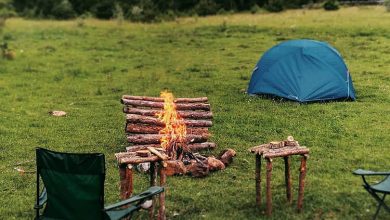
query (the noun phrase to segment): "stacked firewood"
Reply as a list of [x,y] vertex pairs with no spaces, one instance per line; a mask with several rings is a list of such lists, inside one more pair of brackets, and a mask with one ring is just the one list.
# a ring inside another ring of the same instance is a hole
[[[127,153],[117,154],[118,159],[136,161],[150,160],[150,155],[157,160],[158,158],[165,160],[167,175],[184,174],[189,174],[195,177],[202,177],[207,175],[211,171],[224,169],[232,160],[236,153],[231,149],[224,150],[216,157],[211,156],[207,157],[200,154],[199,151],[216,148],[216,143],[209,142],[210,134],[209,129],[212,125],[212,121],[213,115],[210,108],[207,97],[191,98],[178,98],[174,100],[178,115],[183,119],[186,126],[186,143],[183,152],[178,153],[179,157],[166,159],[167,154],[160,144],[161,139],[163,135],[158,133],[166,126],[157,116],[164,109],[164,99],[157,97],[133,96],[123,95],[121,101],[124,105],[123,112],[126,113],[126,122],[125,131],[127,135],[127,140],[131,145],[126,148]],[[156,152],[161,154],[157,156]]]
[[[127,136],[127,141],[134,145],[127,148],[129,150],[133,148],[141,149],[145,149],[148,147],[159,147],[162,135],[158,132],[166,125],[157,118],[157,114],[161,112],[164,106],[164,99],[156,97],[134,96],[124,95],[120,101],[125,105],[122,112],[126,113],[126,125],[125,129]],[[212,142],[208,142],[210,135],[208,128],[212,126],[212,121],[213,115],[210,109],[210,105],[207,97],[202,97],[198,98],[179,98],[175,99],[176,109],[178,110],[178,114],[183,118],[187,128],[187,147],[194,152],[204,149],[212,149],[216,147],[216,144]]]

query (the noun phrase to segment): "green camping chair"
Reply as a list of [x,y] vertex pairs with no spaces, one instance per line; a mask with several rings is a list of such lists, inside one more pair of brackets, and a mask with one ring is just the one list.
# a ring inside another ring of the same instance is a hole
[[[374,218],[375,220],[377,216],[381,207],[384,207],[389,213],[390,211],[390,207],[386,204],[385,203],[385,199],[387,194],[390,194],[390,172],[375,172],[366,170],[358,169],[353,172],[353,174],[362,176],[363,182],[364,182],[363,186],[375,199],[378,203],[378,205]],[[366,179],[366,176],[375,176],[373,175],[379,176],[377,175],[384,176],[386,177],[383,180],[378,183],[373,184],[369,184]]]
[[[96,153],[85,154],[71,153],[60,153],[40,148],[36,148],[37,178],[37,195],[35,207],[36,211],[36,219],[58,219],[81,220],[94,219],[92,220],[120,219],[124,217],[130,217],[133,213],[141,208],[141,204],[165,190],[161,187],[155,186],[138,195],[112,205],[104,207],[105,158],[104,154]],[[40,176],[44,185],[42,192],[40,194]],[[40,209],[44,209],[40,216]]]

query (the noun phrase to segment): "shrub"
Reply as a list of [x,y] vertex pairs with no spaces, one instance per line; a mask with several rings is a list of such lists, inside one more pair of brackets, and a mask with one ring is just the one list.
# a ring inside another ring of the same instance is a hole
[[250,12],[253,14],[255,14],[259,12],[261,8],[256,4],[255,4],[251,7]]
[[92,9],[93,14],[98,18],[105,19],[109,19],[113,17],[115,9],[115,5],[113,1],[105,0],[107,1],[102,1],[95,5]]
[[55,18],[60,19],[68,19],[73,18],[77,15],[76,14],[71,3],[67,0],[62,0],[59,4],[54,6],[52,12],[52,14]]
[[323,6],[324,9],[327,10],[337,10],[339,9],[339,5],[338,1],[334,0],[329,0],[325,2]]
[[283,5],[281,1],[277,0],[273,0],[269,2],[265,7],[265,9],[271,12],[280,12],[284,10]]
[[200,0],[198,4],[195,7],[195,11],[198,15],[203,16],[209,15],[216,14],[218,10],[218,6],[214,1],[210,0]]

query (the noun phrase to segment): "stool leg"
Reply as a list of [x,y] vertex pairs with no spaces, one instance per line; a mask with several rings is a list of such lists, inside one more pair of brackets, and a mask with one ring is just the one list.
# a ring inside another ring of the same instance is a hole
[[120,165],[119,169],[120,179],[120,198],[123,200],[128,198],[131,196],[133,189],[133,183],[132,170],[132,166],[130,165]]
[[307,156],[305,155],[304,154],[301,158],[300,170],[299,183],[299,190],[298,199],[297,208],[298,212],[301,212],[302,210],[303,202],[304,188],[305,182],[304,182],[306,174],[306,164]]
[[267,216],[271,216],[272,214],[272,199],[271,188],[271,184],[272,166],[272,159],[268,158],[267,157],[266,173],[267,171],[266,178],[266,212]]
[[261,155],[257,154],[256,155],[256,165],[255,172],[256,190],[256,203],[259,208],[261,205]]
[[290,165],[290,159],[287,155],[285,158],[284,156],[285,168],[285,175],[286,191],[287,199],[288,203],[292,204],[292,197],[291,182]]
[[[164,220],[166,219],[165,212],[165,193],[166,189],[165,188],[164,192],[160,193],[159,200],[159,206],[160,204],[158,218],[160,220]],[[165,187],[166,181],[166,176],[165,169],[166,165],[164,161],[160,162],[160,185],[161,187]]]
[[[157,163],[155,162],[150,162],[150,186],[156,186],[157,184]],[[156,205],[156,200],[155,196],[153,196],[152,201],[152,205],[149,210],[149,219],[154,219],[154,209]]]

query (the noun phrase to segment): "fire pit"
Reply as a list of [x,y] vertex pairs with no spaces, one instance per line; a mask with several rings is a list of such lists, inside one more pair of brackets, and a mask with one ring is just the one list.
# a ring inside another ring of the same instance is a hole
[[[209,141],[210,134],[209,129],[212,125],[212,121],[213,115],[210,109],[210,105],[207,97],[189,98],[179,98],[175,99],[171,93],[167,92],[162,92],[160,97],[152,97],[124,95],[120,101],[125,105],[123,111],[126,115],[126,122],[125,131],[127,136],[127,140],[130,146],[126,147],[126,152],[123,152],[115,154],[120,168],[121,188],[121,196],[126,198],[131,195],[133,187],[133,173],[132,168],[140,164],[150,163],[151,185],[156,185],[157,181],[156,179],[158,172],[160,175],[160,185],[164,187],[167,176],[187,174],[196,177],[203,177],[208,175],[210,171],[214,171],[223,169],[232,162],[233,158],[236,154],[233,149],[227,149],[222,151],[217,157],[201,155],[199,151],[204,150],[208,150],[216,148],[216,144]],[[165,219],[165,193],[160,193],[160,200],[159,219]],[[150,216],[153,217],[153,210],[151,209]]]
[[235,155],[235,151],[231,149],[224,150],[216,157],[207,157],[197,153],[202,150],[216,148],[216,144],[207,140],[210,138],[209,126],[211,128],[213,115],[207,97],[189,98],[174,98],[172,93],[166,92],[162,92],[160,97],[151,97],[123,95],[121,102],[125,105],[123,110],[126,115],[126,125],[125,129],[127,136],[127,141],[132,145],[126,148],[127,152],[135,152],[139,155],[151,153],[155,155],[158,151],[162,160],[167,160],[167,175],[184,174],[189,174],[195,177],[202,177],[207,175],[211,171],[223,169],[230,163]]

